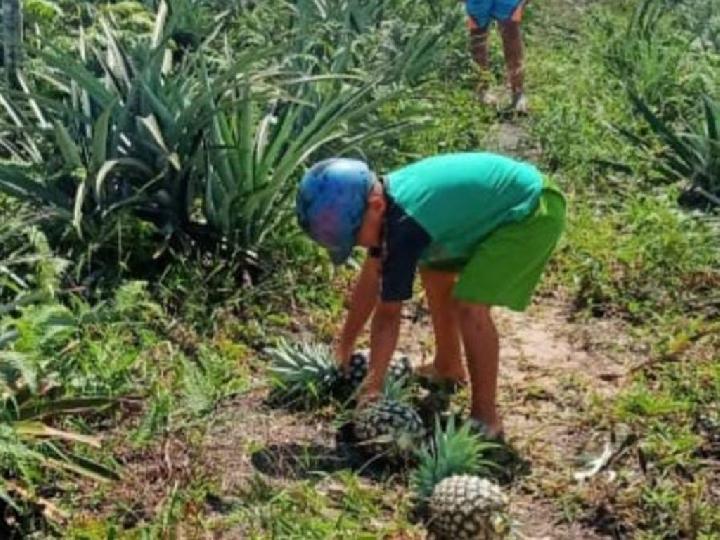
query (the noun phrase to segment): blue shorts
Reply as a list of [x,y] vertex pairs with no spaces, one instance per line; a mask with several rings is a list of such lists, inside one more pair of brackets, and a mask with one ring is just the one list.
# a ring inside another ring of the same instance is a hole
[[488,27],[492,20],[504,21],[513,18],[514,14],[518,19],[521,14],[523,0],[466,0],[466,9],[470,19],[469,24],[471,28],[484,28]]

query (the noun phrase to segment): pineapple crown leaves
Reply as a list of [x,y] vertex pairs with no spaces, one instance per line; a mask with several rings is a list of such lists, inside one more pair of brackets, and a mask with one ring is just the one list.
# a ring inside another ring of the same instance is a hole
[[266,349],[270,361],[269,372],[273,386],[287,392],[311,393],[321,387],[331,385],[337,376],[337,369],[329,348],[323,344],[315,344],[304,342],[291,344],[282,338],[275,347]]
[[382,395],[384,399],[396,401],[400,403],[407,403],[410,399],[410,395],[412,390],[409,384],[409,377],[394,378],[390,376],[386,376],[383,384]]
[[454,416],[450,416],[445,427],[441,425],[439,417],[436,417],[434,434],[431,441],[420,448],[417,452],[417,456],[419,464],[411,479],[411,485],[414,491],[420,498],[425,499],[429,498],[437,484],[447,478],[457,475],[475,475],[490,467],[499,467],[496,463],[482,458],[483,453],[499,447],[499,444],[482,440],[480,436],[472,432],[470,424],[466,423],[457,428]]

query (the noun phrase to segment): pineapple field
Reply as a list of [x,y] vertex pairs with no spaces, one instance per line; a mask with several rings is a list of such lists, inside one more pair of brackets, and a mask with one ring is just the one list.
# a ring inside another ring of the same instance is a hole
[[[506,98],[502,36],[490,30],[490,73],[481,73],[473,61],[463,3],[456,0],[2,0],[2,62],[0,94],[0,539],[140,540],[159,539],[695,539],[720,539],[720,6],[716,0],[533,0],[526,5],[522,25],[527,113],[480,100],[478,82]],[[347,266],[335,267],[317,245],[300,233],[294,210],[299,180],[313,163],[335,155],[360,158],[382,173],[429,155],[465,151],[490,151],[533,162],[567,193],[569,224],[528,311],[493,310],[500,337],[499,407],[505,421],[502,437],[469,418],[469,385],[435,381],[427,374],[436,353],[432,319],[421,281],[404,307],[398,346],[377,401],[358,404],[359,392],[371,371],[367,331],[343,370],[333,352],[363,256],[357,249]]]

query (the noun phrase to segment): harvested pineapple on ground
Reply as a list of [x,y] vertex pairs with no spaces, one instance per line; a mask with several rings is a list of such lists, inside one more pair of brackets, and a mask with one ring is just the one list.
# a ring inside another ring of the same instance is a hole
[[[362,382],[368,371],[368,357],[362,353],[357,353],[352,356],[347,370],[343,370],[336,364],[331,350],[327,345],[304,342],[290,343],[282,339],[276,347],[270,348],[266,351],[270,358],[269,372],[277,394],[287,400],[302,399],[318,402],[334,397],[340,399],[348,399]],[[407,379],[412,372],[408,357],[396,357],[391,362],[389,369],[389,380]]]
[[417,445],[421,443],[426,434],[421,418],[412,406],[397,400],[384,397],[382,400],[361,409],[355,416],[353,420],[353,431],[358,447],[368,454],[385,456],[392,459],[410,457]]
[[[402,355],[398,355],[393,357],[388,367],[387,374],[387,378],[392,381],[401,380],[409,380],[413,374],[413,370],[411,362],[408,356]],[[369,353],[366,351],[359,351],[352,356],[351,361],[351,371],[353,368],[353,362],[356,362],[364,367],[363,379],[367,373],[369,366]]]
[[450,417],[445,427],[437,419],[433,439],[417,453],[419,464],[412,477],[412,487],[425,514],[429,537],[439,540],[448,539],[482,540],[508,538],[510,533],[510,523],[508,511],[508,499],[499,486],[477,475],[493,463],[482,459],[483,453],[499,446],[495,443],[485,442],[472,432],[468,423],[456,430],[454,417]]

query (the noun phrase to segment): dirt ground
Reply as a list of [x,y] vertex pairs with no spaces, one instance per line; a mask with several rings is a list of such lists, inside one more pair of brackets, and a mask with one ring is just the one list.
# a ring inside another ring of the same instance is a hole
[[[602,400],[617,391],[628,366],[619,328],[593,326],[592,330],[583,325],[568,322],[562,303],[550,301],[523,314],[500,311],[495,315],[501,335],[501,405],[504,412],[507,441],[526,463],[526,471],[519,475],[506,487],[512,495],[513,513],[523,537],[529,539],[582,539],[603,538],[585,524],[562,525],[562,510],[556,502],[564,489],[575,482],[573,475],[583,467],[581,456],[600,453],[606,433],[599,433],[583,423],[582,414],[594,400]],[[334,437],[331,418],[269,409],[263,404],[261,392],[225,404],[208,431],[202,446],[202,461],[221,474],[220,496],[232,496],[244,488],[251,477],[259,472],[274,482],[288,482],[312,469],[332,470],[344,466],[334,450]],[[399,350],[409,353],[418,365],[432,360],[432,333],[426,311],[418,306],[407,313]],[[222,538],[232,538],[236,531]]]

